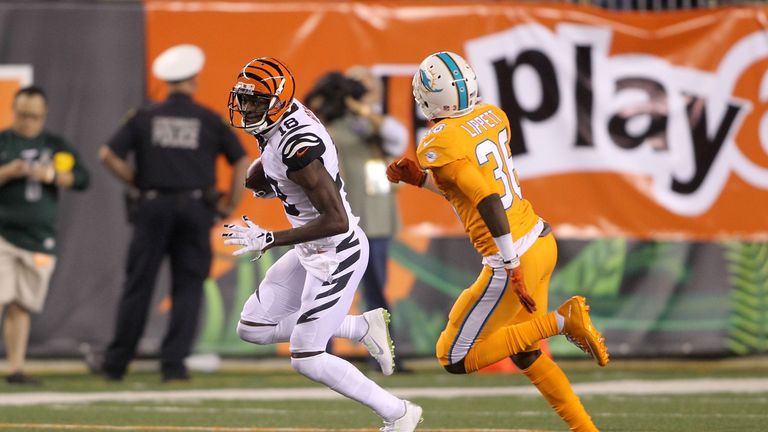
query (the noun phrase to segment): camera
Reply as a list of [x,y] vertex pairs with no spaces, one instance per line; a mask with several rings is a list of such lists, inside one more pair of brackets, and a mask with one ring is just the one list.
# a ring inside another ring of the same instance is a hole
[[348,109],[345,98],[350,97],[359,100],[364,96],[367,90],[361,82],[347,77],[339,72],[335,71],[322,76],[308,93],[305,97],[305,105],[309,107],[322,121],[330,123],[346,114]]

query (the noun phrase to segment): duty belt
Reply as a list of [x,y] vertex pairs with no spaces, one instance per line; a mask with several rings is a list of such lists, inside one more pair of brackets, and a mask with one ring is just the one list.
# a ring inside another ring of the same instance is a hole
[[145,199],[154,199],[161,196],[186,196],[190,197],[194,199],[201,199],[204,195],[204,189],[201,189],[196,189],[171,190],[155,189],[146,189],[140,191],[140,196]]

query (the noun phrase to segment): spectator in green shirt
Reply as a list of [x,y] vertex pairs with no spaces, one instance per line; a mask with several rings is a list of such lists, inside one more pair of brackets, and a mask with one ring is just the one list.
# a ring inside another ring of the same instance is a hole
[[44,130],[47,113],[47,99],[43,90],[35,86],[20,88],[13,100],[13,123],[11,128],[0,131],[0,315],[5,308],[5,316],[2,322],[5,348],[9,369],[6,381],[10,384],[39,384],[38,380],[23,373],[30,327],[30,312],[41,312],[46,296],[49,282],[55,266],[56,240],[55,226],[60,188],[85,189],[89,181],[89,175],[76,152],[63,139]]

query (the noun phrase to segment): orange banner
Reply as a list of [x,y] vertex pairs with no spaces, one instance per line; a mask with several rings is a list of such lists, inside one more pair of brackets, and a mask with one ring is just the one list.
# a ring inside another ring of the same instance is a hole
[[[241,67],[255,56],[276,56],[291,66],[297,81],[297,94],[301,98],[322,74],[359,64],[368,65],[388,81],[388,111],[413,128],[415,142],[427,125],[414,113],[409,77],[428,53],[445,49],[461,53],[476,68],[482,99],[503,107],[511,122],[513,139],[510,147],[521,176],[523,192],[540,215],[552,223],[560,237],[624,236],[638,238],[705,240],[768,238],[768,33],[765,28],[767,7],[707,10],[669,13],[613,13],[586,7],[442,2],[338,2],[146,1],[147,64],[164,49],[178,43],[195,43],[204,49],[207,59],[197,99],[225,115],[228,91]],[[458,234],[462,231],[451,209],[440,197],[412,188],[398,190],[405,228],[431,234]],[[248,199],[238,208],[269,229],[287,227],[280,204]],[[162,97],[163,86],[148,73],[150,97]],[[243,136],[252,157],[258,155],[254,138]]]
[[33,80],[33,69],[31,65],[0,65],[0,102],[0,129],[4,129],[10,127],[13,119],[12,104],[13,99],[16,93],[20,88],[31,85]]

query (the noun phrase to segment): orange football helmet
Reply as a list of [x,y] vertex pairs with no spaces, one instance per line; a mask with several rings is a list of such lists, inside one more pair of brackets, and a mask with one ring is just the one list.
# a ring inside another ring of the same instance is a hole
[[295,84],[293,75],[286,65],[277,59],[269,57],[261,57],[253,60],[244,66],[235,84],[230,92],[228,104],[231,125],[252,134],[258,134],[263,133],[273,127],[289,109],[295,94]]

